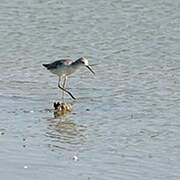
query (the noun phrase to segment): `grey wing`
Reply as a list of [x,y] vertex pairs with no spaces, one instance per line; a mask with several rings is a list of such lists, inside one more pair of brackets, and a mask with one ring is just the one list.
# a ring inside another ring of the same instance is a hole
[[67,59],[60,59],[62,60],[58,60],[52,63],[48,64],[43,64],[43,67],[44,65],[47,69],[51,70],[49,69],[55,69],[60,66],[64,65],[68,62],[73,62],[71,60]]

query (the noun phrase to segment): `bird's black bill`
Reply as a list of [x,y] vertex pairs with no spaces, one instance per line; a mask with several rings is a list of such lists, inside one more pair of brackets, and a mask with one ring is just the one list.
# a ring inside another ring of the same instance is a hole
[[91,68],[90,66],[85,66],[92,72],[95,76],[95,73]]

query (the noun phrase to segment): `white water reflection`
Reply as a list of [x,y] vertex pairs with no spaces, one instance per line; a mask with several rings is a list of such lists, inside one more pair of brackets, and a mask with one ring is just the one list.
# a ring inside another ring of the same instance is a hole
[[68,115],[67,117],[63,117],[57,118],[48,119],[48,129],[47,127],[46,137],[48,137],[48,142],[49,142],[48,146],[50,147],[52,151],[59,148],[60,149],[65,149],[70,150],[83,144],[86,142],[86,129],[87,127],[83,125],[76,124],[73,120],[69,120]]

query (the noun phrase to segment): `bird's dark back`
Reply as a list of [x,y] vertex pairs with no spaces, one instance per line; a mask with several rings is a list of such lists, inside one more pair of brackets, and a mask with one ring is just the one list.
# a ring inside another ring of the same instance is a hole
[[72,60],[68,59],[60,59],[62,60],[58,60],[52,63],[47,64],[43,64],[43,66],[47,68],[48,70],[55,69],[59,66],[66,65],[72,63]]

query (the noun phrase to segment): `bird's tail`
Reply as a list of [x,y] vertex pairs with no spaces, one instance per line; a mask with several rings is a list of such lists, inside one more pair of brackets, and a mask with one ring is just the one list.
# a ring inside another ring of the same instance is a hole
[[48,69],[50,68],[49,65],[50,64],[41,64]]

